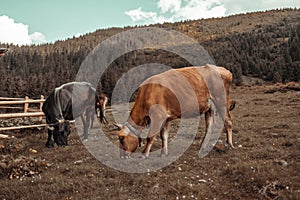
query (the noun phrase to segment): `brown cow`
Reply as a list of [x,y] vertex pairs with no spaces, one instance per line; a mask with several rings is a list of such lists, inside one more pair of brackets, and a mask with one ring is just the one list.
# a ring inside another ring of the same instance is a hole
[[102,93],[99,95],[99,102],[96,103],[99,104],[101,106],[104,113],[103,113],[105,117],[105,112],[107,104],[108,106],[108,101],[109,99],[106,94]]
[[[98,94],[98,99],[95,103],[97,117],[99,118],[100,114],[100,111],[104,112],[103,113],[103,121],[104,123],[108,123],[108,122],[105,116],[106,106],[108,105],[108,101],[109,99],[106,94],[102,93],[99,96]],[[95,127],[94,126],[94,115],[91,115],[91,128]]]
[[[167,143],[168,145],[168,132],[170,121],[177,118],[198,116],[202,113],[205,113],[206,127],[207,132],[212,115],[212,102],[217,102],[223,93],[223,107],[225,118],[224,123],[227,134],[227,141],[230,146],[234,148],[232,141],[232,121],[229,111],[234,108],[234,105],[230,105],[229,93],[232,82],[232,75],[229,71],[222,67],[208,65],[199,67],[189,67],[178,69],[173,69],[149,78],[140,85],[135,103],[126,122],[122,125],[117,125],[119,128],[118,134],[120,147],[120,154],[121,158],[128,158],[132,152],[136,150],[141,141],[140,133],[143,128],[150,124],[150,127],[147,138],[147,143],[143,152],[142,157],[148,157],[152,145],[157,134],[160,133],[162,141],[162,148],[161,153],[163,157],[168,154]],[[213,84],[208,90],[207,79]],[[223,80],[224,87],[217,84],[218,78],[221,85]],[[193,89],[186,89],[189,87]]]

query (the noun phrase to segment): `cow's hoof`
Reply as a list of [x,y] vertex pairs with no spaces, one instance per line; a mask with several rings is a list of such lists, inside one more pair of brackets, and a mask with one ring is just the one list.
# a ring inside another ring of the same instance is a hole
[[47,142],[45,146],[45,147],[49,148],[53,148],[54,146],[54,142],[52,141],[53,142],[49,141],[51,142]]
[[149,157],[147,155],[143,154],[142,154],[138,157],[142,159],[147,159]]
[[226,142],[229,147],[233,149],[235,149],[235,148],[232,142],[230,142],[227,140]]
[[66,141],[65,143],[63,142],[61,143],[57,143],[56,142],[57,146],[61,147],[65,147],[69,145],[68,144]]
[[88,139],[83,139],[83,142],[88,142]]
[[161,156],[159,157],[163,157],[162,158],[169,156],[167,154],[163,153],[159,155]]
[[129,159],[131,157],[128,155],[124,156],[121,156],[121,159]]
[[228,144],[230,148],[235,149],[234,145],[229,143]]

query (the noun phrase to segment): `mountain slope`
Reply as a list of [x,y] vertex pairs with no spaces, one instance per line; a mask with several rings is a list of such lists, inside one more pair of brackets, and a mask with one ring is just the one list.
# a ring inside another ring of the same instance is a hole
[[[173,23],[156,24],[152,26],[175,30],[190,36],[200,43],[211,55],[215,60],[216,64],[224,66],[233,72],[235,85],[242,84],[242,75],[248,75],[261,78],[267,81],[281,82],[294,81],[299,81],[300,57],[299,39],[300,29],[300,9],[285,9],[243,14],[221,18],[195,20]],[[112,28],[93,32],[77,38],[72,38],[65,41],[58,41],[53,44],[48,44],[36,46],[9,46],[10,50],[6,55],[0,59],[0,84],[4,87],[0,92],[0,96],[37,96],[41,94],[48,95],[54,87],[66,82],[73,81],[81,64],[90,51],[104,40],[116,34],[136,27],[126,27],[124,28]],[[186,61],[173,54],[160,50],[140,50],[123,55],[110,65],[101,79],[98,87],[110,94],[117,80],[129,69],[142,64],[155,62],[165,64],[176,68],[191,65]],[[9,45],[0,45],[4,48]]]

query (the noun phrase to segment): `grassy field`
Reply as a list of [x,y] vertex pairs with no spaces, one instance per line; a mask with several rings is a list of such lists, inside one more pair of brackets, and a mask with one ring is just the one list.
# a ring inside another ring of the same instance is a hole
[[[0,139],[0,199],[132,199],[285,199],[299,199],[300,195],[300,131],[300,99],[299,84],[291,84],[287,85],[253,86],[235,87],[232,91],[232,99],[237,101],[236,108],[231,112],[234,121],[233,138],[236,149],[213,150],[203,159],[197,157],[204,128],[203,116],[201,120],[201,128],[193,143],[180,158],[168,166],[158,171],[141,174],[134,174],[117,171],[108,167],[97,160],[88,152],[77,134],[71,133],[69,140],[69,146],[62,148],[57,147],[50,149],[44,147],[47,137],[47,130],[27,130],[5,133],[15,135],[16,139]],[[115,144],[118,138],[111,134],[114,130],[112,123],[102,126],[106,134],[111,135],[111,139]],[[91,133],[90,138],[97,138],[97,128]],[[160,148],[160,140],[159,137],[155,144],[154,148]],[[111,117],[108,113],[108,120],[112,121]],[[171,127],[176,127],[176,120]],[[220,138],[225,141],[225,135]]]

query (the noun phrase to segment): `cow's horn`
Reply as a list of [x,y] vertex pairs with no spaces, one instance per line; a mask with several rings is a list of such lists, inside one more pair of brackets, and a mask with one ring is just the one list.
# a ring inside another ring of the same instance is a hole
[[115,125],[119,130],[122,129],[123,125],[122,127],[122,124],[120,124],[114,123],[114,127]]
[[56,118],[56,120],[59,122],[57,123],[62,123],[66,120],[63,119],[60,119]]

